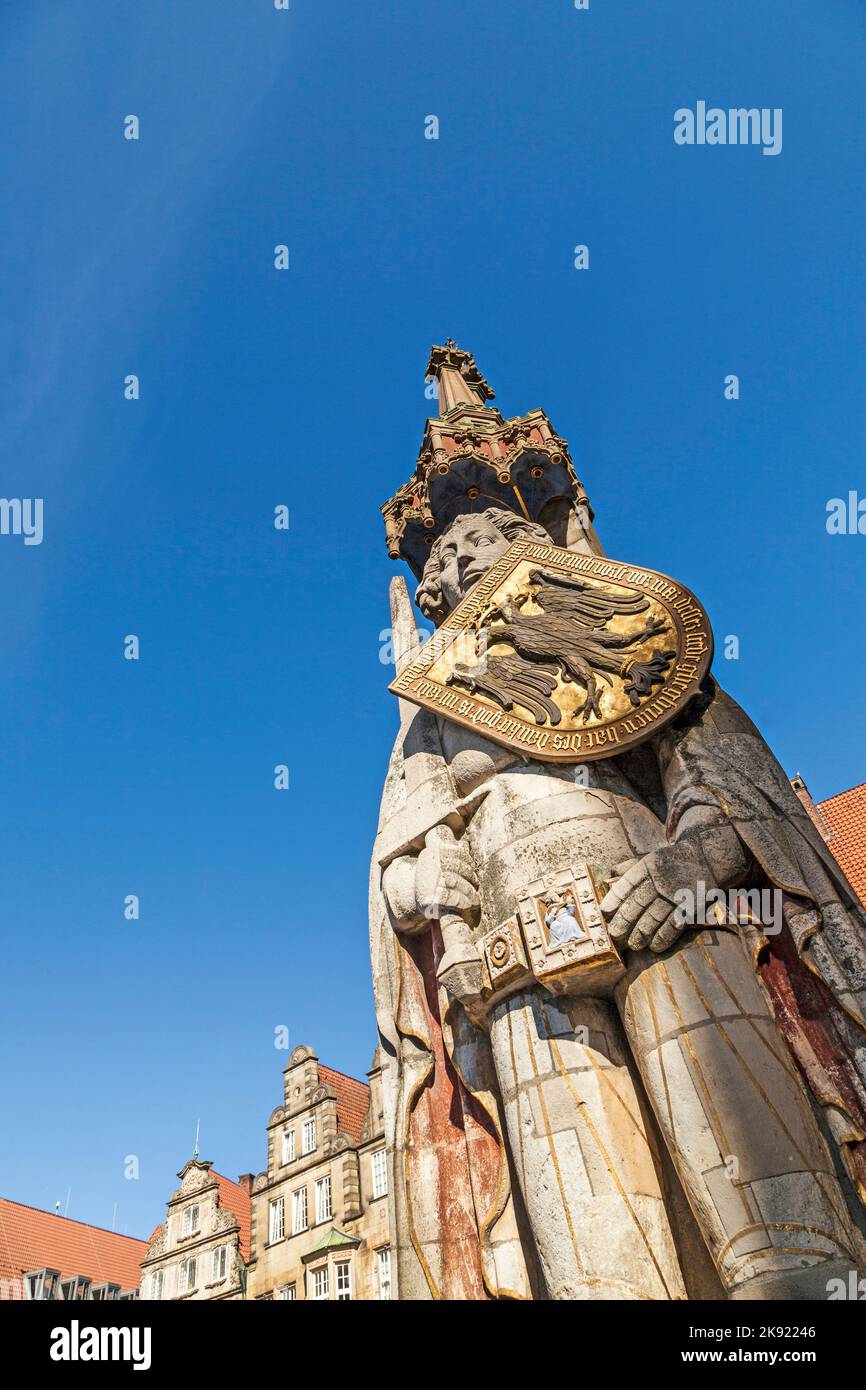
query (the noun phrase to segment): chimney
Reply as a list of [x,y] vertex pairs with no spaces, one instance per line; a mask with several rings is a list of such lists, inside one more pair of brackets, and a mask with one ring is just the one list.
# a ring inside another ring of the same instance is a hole
[[240,1174],[237,1180],[239,1186],[243,1188],[248,1195],[251,1195],[254,1179],[254,1175],[250,1173]]

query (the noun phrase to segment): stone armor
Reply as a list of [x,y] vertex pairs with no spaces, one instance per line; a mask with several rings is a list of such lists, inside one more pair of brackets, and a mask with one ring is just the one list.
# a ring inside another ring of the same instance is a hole
[[[637,748],[578,767],[523,758],[440,716],[400,701],[401,726],[387,779],[371,874],[371,945],[379,1024],[385,1055],[385,1115],[395,1174],[393,1205],[400,1297],[604,1299],[826,1298],[829,1279],[865,1270],[866,1119],[866,919],[759,732],[711,678],[684,713]],[[491,975],[485,944],[503,930],[519,956],[525,945],[525,903],[558,892],[580,872],[594,879],[605,923],[620,957],[614,972],[561,971],[545,979],[526,955],[500,986]],[[489,508],[448,521],[423,571],[418,603],[438,620],[451,611],[511,543],[514,521]],[[736,909],[685,924],[674,910],[678,892],[709,887],[730,893],[771,886],[785,906],[780,930]],[[412,655],[414,622],[402,581],[394,581],[394,626],[406,662]],[[577,506],[560,544],[599,551],[586,512]],[[521,520],[522,529],[551,539],[538,525]]]

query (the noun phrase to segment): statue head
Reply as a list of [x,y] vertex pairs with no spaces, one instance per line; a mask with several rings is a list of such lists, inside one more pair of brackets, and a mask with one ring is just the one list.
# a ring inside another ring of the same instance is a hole
[[416,602],[425,616],[438,624],[451,612],[516,539],[529,538],[551,545],[551,538],[545,528],[501,507],[493,506],[481,512],[460,514],[434,544],[424,568],[421,582],[416,592]]

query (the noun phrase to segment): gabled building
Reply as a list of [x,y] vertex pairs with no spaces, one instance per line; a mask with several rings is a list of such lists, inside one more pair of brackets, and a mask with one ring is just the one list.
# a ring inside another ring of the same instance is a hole
[[136,1299],[139,1285],[139,1265],[147,1250],[147,1242],[0,1197],[0,1299],[61,1300],[98,1300]]
[[180,1185],[169,1200],[165,1222],[154,1231],[141,1264],[140,1298],[156,1300],[239,1300],[245,1297],[246,1269],[250,1254],[250,1192],[253,1175],[245,1175],[235,1182],[214,1171],[211,1162],[192,1158],[179,1173]]
[[866,908],[866,783],[862,783],[817,803],[813,802],[807,786],[799,772],[790,780],[794,789],[861,902]]
[[866,783],[862,783],[818,803],[818,809],[829,831],[828,845],[865,908],[866,906]]
[[301,1045],[292,1052],[284,1072],[284,1102],[272,1113],[268,1123],[267,1169],[255,1178],[252,1194],[252,1250],[247,1297],[258,1299],[313,1300],[387,1299],[392,1296],[391,1256],[388,1211],[388,1188],[380,1073],[377,1053],[367,1084],[321,1064],[312,1049]]

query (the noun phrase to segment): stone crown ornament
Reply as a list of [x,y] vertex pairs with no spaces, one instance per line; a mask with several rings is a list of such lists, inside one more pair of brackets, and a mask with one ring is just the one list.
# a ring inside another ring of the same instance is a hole
[[586,494],[576,475],[565,440],[556,434],[542,409],[506,420],[497,410],[484,407],[495,395],[471,355],[449,339],[444,345],[432,347],[425,375],[437,381],[440,413],[427,421],[414,474],[382,508],[390,558],[405,560],[419,579],[434,541],[458,515],[497,505],[549,528],[558,506],[585,509],[588,525],[593,517]]

